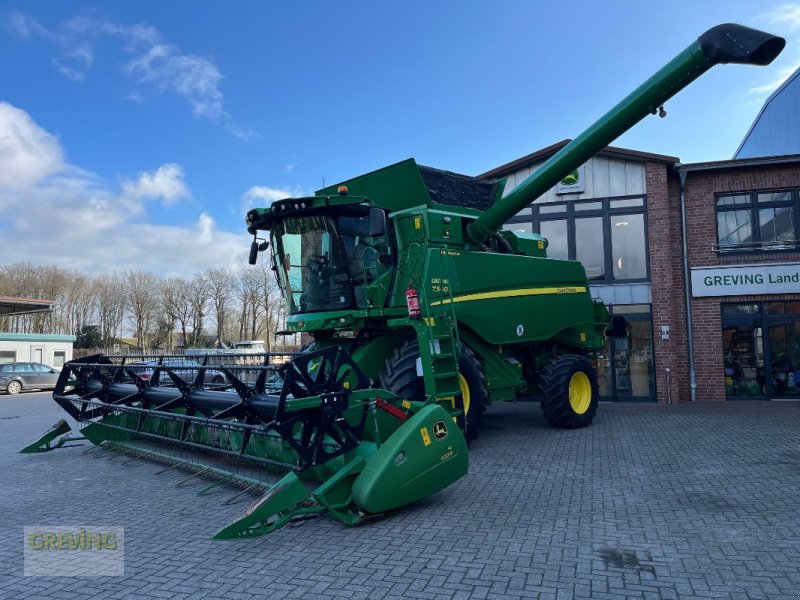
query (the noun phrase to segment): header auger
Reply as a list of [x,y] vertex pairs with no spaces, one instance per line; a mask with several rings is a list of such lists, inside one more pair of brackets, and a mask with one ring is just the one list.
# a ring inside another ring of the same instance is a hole
[[[129,359],[99,356],[67,363],[53,397],[79,424],[81,434],[97,446],[170,463],[222,482],[265,493],[240,518],[217,534],[218,539],[265,534],[295,519],[326,512],[350,525],[403,506],[443,489],[467,473],[467,441],[475,439],[486,405],[538,393],[545,418],[554,426],[572,428],[590,425],[598,408],[598,384],[591,358],[603,347],[605,335],[626,335],[624,323],[612,321],[604,304],[592,300],[585,272],[579,262],[548,259],[547,241],[539,235],[498,231],[502,224],[648,114],[665,114],[663,103],[717,63],[767,65],[783,50],[784,39],[729,23],[712,28],[503,198],[504,182],[474,178],[421,166],[410,159],[321,190],[311,197],[285,199],[247,213],[247,229],[254,237],[249,262],[267,250],[286,302],[288,331],[308,333],[314,340],[308,350],[276,369],[266,355],[260,365],[245,365],[226,355],[224,364],[211,364],[210,357],[188,369],[162,359],[147,372]],[[60,423],[24,451],[51,450],[74,438]],[[231,461],[252,466],[253,473],[244,477],[230,468]],[[210,368],[224,374],[224,382],[208,377]],[[186,452],[219,459],[216,466]]]

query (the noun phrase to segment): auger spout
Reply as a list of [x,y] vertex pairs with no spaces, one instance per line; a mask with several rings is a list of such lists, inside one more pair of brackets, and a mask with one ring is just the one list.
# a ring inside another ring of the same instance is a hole
[[710,29],[656,73],[546,162],[505,197],[491,207],[467,227],[467,236],[476,244],[480,245],[502,226],[504,222],[543,194],[566,176],[649,114],[665,115],[663,104],[716,64],[737,64],[768,65],[785,47],[785,39],[737,24],[721,24]]

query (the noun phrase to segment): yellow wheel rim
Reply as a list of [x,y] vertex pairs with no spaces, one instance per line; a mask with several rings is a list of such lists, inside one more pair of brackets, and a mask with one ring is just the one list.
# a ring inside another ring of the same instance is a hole
[[592,398],[592,392],[591,383],[586,373],[579,371],[572,376],[569,383],[569,400],[572,410],[577,414],[583,414],[589,409]]
[[464,415],[468,414],[470,405],[470,392],[468,383],[465,377],[460,373],[458,375],[461,393],[462,397],[463,409]]

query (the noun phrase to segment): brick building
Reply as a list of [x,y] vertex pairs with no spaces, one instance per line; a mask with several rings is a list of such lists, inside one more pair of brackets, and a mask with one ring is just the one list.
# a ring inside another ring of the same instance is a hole
[[[677,158],[608,146],[566,180],[508,221],[506,228],[540,232],[549,239],[549,256],[579,260],[585,264],[592,292],[628,320],[628,338],[609,341],[596,363],[601,395],[605,399],[670,402],[723,399],[800,397],[800,222],[800,155],[681,165]],[[508,192],[565,144],[566,140],[483,174],[487,177],[506,178]],[[686,216],[686,265],[684,261],[683,205]],[[683,274],[690,273],[689,290]]]

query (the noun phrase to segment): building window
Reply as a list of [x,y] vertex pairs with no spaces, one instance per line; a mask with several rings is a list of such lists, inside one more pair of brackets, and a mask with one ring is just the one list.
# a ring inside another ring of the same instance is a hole
[[54,351],[53,360],[53,364],[52,366],[60,368],[63,367],[66,361],[66,351]]
[[16,362],[16,351],[0,351],[0,364]]
[[716,197],[717,231],[718,235],[718,250],[722,252],[733,251],[759,252],[763,251],[792,249],[798,247],[798,238],[800,210],[798,190],[790,190],[763,192],[754,192],[720,195]]
[[768,302],[764,303],[740,303],[722,304],[722,334],[725,386],[727,398],[748,397],[771,397],[800,398],[800,302]]
[[641,281],[648,279],[648,265],[646,237],[645,203],[642,197],[557,203],[534,204],[531,216],[518,215],[506,224],[505,229],[530,231],[529,226],[548,240],[547,256],[553,258],[579,260],[584,266],[588,280],[596,282]]

